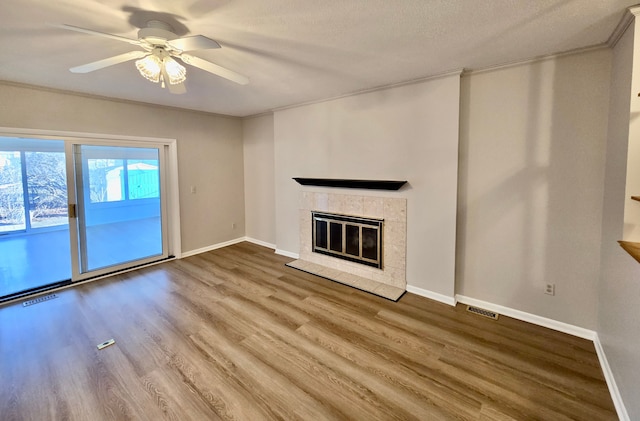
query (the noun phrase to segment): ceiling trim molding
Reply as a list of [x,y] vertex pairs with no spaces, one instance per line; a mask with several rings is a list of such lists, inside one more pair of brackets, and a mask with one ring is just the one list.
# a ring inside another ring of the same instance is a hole
[[[464,70],[465,69],[458,69],[449,71],[430,76],[410,80],[387,85],[384,85],[372,88],[357,91],[332,97],[309,101],[270,109],[272,113],[285,110],[304,106],[317,104],[369,93],[395,88],[403,86],[417,84],[433,80],[454,76],[461,76]],[[254,116],[252,115],[244,117],[246,118],[250,118]],[[255,114],[257,115],[264,114],[265,113]]]
[[0,127],[0,136],[6,136],[19,137],[26,136],[45,139],[74,140],[82,140],[86,139],[95,140],[104,140],[124,142],[150,142],[162,144],[174,144],[178,140],[174,138],[151,137],[145,136],[122,135],[114,134],[105,134],[86,132],[65,131],[42,129],[21,128],[7,127]]
[[28,84],[3,80],[0,80],[0,86],[7,86],[60,94],[107,101],[127,104],[132,105],[139,105],[163,109],[166,110],[179,111],[197,113],[210,116],[215,116],[225,118],[241,120],[244,117],[210,112],[201,110],[156,104],[147,102],[130,100],[119,98],[79,92]]
[[[538,57],[479,68],[473,69],[463,68],[435,75],[407,81],[373,88],[328,98],[279,107],[271,109],[271,113],[304,106],[317,104],[367,93],[374,92],[397,87],[414,84],[456,75],[462,76],[488,72],[539,62],[556,59],[562,57],[606,49],[610,48],[607,43],[600,44],[566,51]],[[251,118],[263,115],[268,113],[261,113],[253,115],[246,116],[242,118]],[[636,8],[640,16],[640,6]]]
[[640,6],[632,6],[627,9],[621,19],[617,26],[614,30],[609,38],[606,43],[610,48],[614,48],[620,39],[624,34],[629,27],[634,21],[637,16],[640,16]]
[[249,115],[241,117],[242,120],[256,118],[267,116],[271,116],[273,115],[273,111],[271,110],[267,110],[267,111]]
[[505,63],[476,69],[465,69],[463,76],[473,74],[477,74],[499,70],[540,62],[557,59],[562,57],[574,55],[591,52],[610,48],[605,42],[604,44],[602,44],[586,47],[548,55],[535,57],[530,59]]

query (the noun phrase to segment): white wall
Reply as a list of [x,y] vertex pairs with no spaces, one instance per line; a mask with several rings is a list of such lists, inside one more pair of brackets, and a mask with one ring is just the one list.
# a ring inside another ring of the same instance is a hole
[[[617,241],[623,238],[626,196],[625,191],[627,170],[628,146],[630,142],[638,142],[638,135],[630,136],[630,116],[631,102],[640,103],[636,90],[632,89],[632,69],[636,69],[634,79],[639,77],[638,64],[633,65],[640,55],[636,53],[634,58],[634,45],[640,45],[632,24],[614,48],[611,78],[611,103],[610,103],[602,229],[602,269],[599,295],[598,334],[630,418],[633,420],[640,419],[640,402],[638,395],[640,384],[640,265],[618,245]],[[629,163],[640,166],[640,156],[629,156]],[[632,203],[640,207],[640,202]]]
[[277,111],[274,116],[276,224],[276,244],[278,249],[295,253],[299,253],[299,230],[298,223],[299,193],[303,188],[290,178],[298,177],[409,180],[409,185],[398,192],[386,193],[371,191],[331,189],[331,192],[407,198],[407,281],[409,285],[452,297],[454,293],[455,225],[458,148],[459,78],[457,74],[419,83],[370,92],[315,104]]
[[[460,151],[460,173],[457,257],[457,293],[463,295],[589,329],[596,329],[604,168],[611,51],[606,48],[591,52],[564,56],[466,75],[462,79]],[[545,283],[555,283],[556,296],[544,295]]]
[[243,119],[244,163],[244,180],[246,236],[252,239],[273,245],[276,243],[275,229],[274,146],[273,114]]
[[[0,126],[17,128],[170,138],[177,138],[181,218],[182,252],[187,252],[244,236],[244,201],[243,180],[242,123],[239,119],[141,104],[114,101],[22,86],[0,83]],[[190,186],[196,186],[196,194],[190,194]],[[230,227],[234,221],[238,225],[235,230]]]

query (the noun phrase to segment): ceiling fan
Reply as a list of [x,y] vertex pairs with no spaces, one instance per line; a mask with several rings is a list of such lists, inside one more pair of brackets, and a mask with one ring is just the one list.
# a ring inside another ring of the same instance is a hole
[[186,53],[196,50],[221,48],[220,44],[209,38],[201,35],[178,37],[167,23],[156,20],[147,21],[147,26],[138,31],[138,40],[64,24],[54,26],[59,28],[103,37],[131,44],[142,48],[143,50],[136,50],[71,68],[72,73],[86,73],[131,60],[136,60],[135,64],[141,75],[152,82],[160,83],[163,88],[167,87],[171,93],[180,94],[185,92],[186,69],[175,59],[213,74],[243,85],[250,81],[247,77],[203,59]]

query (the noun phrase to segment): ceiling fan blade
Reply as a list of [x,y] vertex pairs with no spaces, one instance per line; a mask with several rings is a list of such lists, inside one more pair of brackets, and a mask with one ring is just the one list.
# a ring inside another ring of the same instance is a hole
[[133,39],[111,34],[101,32],[74,26],[65,24],[52,24],[50,25],[57,28],[69,30],[82,33],[99,36],[124,42],[134,45],[141,45],[140,41],[136,39]]
[[182,94],[186,93],[186,88],[183,81],[177,84],[170,84],[170,78],[168,74],[165,66],[162,66],[161,70],[163,78],[163,83],[162,87],[166,86],[171,94]]
[[110,66],[131,60],[141,58],[147,55],[148,53],[144,51],[132,51],[127,53],[122,54],[104,59],[89,63],[71,68],[70,71],[74,73],[86,73],[101,69]]
[[216,75],[227,79],[242,85],[245,85],[249,83],[249,79],[247,77],[203,59],[186,54],[176,56],[182,59],[186,63]]
[[178,50],[183,51],[188,51],[204,49],[214,49],[221,48],[220,44],[214,40],[204,36],[200,35],[194,35],[196,36],[191,36],[174,39],[168,41],[168,44]]
[[169,92],[173,94],[178,94],[178,95],[186,93],[186,87],[183,82],[178,84],[173,85],[169,83],[167,85]]

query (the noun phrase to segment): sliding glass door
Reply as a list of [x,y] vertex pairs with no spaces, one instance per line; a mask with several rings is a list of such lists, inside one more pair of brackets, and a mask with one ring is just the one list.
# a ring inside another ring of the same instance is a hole
[[0,297],[71,279],[70,242],[67,209],[67,181],[64,141],[47,139],[29,139],[13,137],[0,137]]
[[0,136],[0,301],[45,289],[118,271],[167,258],[169,254],[166,161],[165,155],[168,145],[151,141],[134,141],[61,138],[51,139]]
[[78,261],[76,278],[81,279],[168,257],[167,247],[165,209],[163,191],[164,178],[162,169],[164,165],[164,155],[162,147],[113,146],[94,144],[75,144],[73,148],[75,170]]

